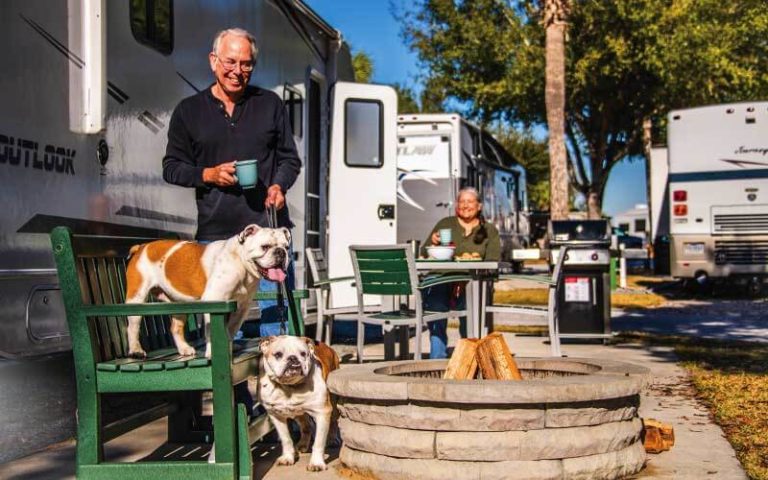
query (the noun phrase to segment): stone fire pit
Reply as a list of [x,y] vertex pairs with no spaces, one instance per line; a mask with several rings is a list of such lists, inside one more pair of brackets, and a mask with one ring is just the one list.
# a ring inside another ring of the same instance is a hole
[[475,380],[442,380],[447,360],[388,362],[347,367],[333,372],[329,379],[330,390],[338,397],[339,422],[343,443],[340,458],[344,465],[363,474],[382,479],[615,479],[634,474],[644,466],[646,456],[641,437],[642,424],[638,416],[639,394],[646,382],[649,371],[643,367],[606,360],[567,358],[515,358],[525,380],[519,381]]

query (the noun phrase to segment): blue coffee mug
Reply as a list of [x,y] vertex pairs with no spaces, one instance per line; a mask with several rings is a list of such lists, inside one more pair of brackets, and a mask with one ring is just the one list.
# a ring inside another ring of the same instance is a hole
[[237,179],[242,188],[245,189],[255,188],[258,178],[258,160],[254,159],[248,160],[235,161],[235,166]]

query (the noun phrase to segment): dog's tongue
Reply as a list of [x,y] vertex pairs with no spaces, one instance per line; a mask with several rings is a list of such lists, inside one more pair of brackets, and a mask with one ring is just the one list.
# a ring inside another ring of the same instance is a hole
[[286,279],[286,274],[284,270],[279,268],[268,268],[267,271],[267,278],[272,281],[278,282],[282,282]]

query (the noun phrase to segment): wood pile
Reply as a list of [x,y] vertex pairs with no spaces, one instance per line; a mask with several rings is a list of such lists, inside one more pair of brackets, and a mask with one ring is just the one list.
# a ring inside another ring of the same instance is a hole
[[675,441],[673,425],[663,423],[651,418],[643,419],[643,432],[644,446],[647,453],[659,453],[668,450],[673,446]]
[[482,379],[512,380],[523,380],[512,354],[502,334],[495,332],[481,339],[463,339],[459,340],[446,368],[443,378],[458,380],[475,379],[479,371]]

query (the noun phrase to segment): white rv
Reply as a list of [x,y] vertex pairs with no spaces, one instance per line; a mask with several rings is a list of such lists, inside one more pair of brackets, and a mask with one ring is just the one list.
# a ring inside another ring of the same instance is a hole
[[[31,424],[19,417],[0,430],[0,462],[72,434],[74,396],[68,357],[40,357],[71,348],[49,240],[51,228],[64,224],[78,233],[127,236],[163,234],[191,237],[196,229],[194,190],[165,184],[160,173],[170,115],[180,100],[210,86],[213,79],[207,56],[216,31],[236,25],[254,33],[261,48],[252,82],[277,92],[285,101],[303,168],[286,199],[293,220],[298,287],[305,285],[304,250],[308,246],[328,249],[331,275],[352,274],[348,244],[396,242],[396,94],[391,87],[348,83],[354,79],[349,51],[338,32],[299,0],[196,2],[168,0],[109,1],[101,0],[12,0],[0,2],[0,15],[3,19],[0,85],[0,184],[0,358],[36,357],[28,363],[0,359],[0,373],[9,404],[28,414]],[[30,442],[15,442],[13,426],[21,424]],[[55,398],[36,389],[40,383],[59,386]],[[20,408],[30,395],[44,397],[32,407]],[[25,382],[31,373],[40,378],[38,383]]]
[[669,157],[668,190],[670,228],[671,272],[674,277],[704,281],[709,278],[731,278],[748,284],[753,293],[759,293],[763,279],[768,272],[768,102],[750,102],[710,106],[670,112],[668,119],[668,153]]
[[199,3],[158,0],[119,2],[80,0],[56,3],[20,0],[1,3],[0,9],[7,24],[0,36],[9,48],[0,53],[5,69],[0,81],[4,110],[0,120],[0,198],[5,206],[0,215],[0,357],[13,358],[68,350],[70,345],[47,234],[55,225],[68,225],[77,233],[126,236],[164,233],[187,238],[194,234],[196,213],[193,190],[165,184],[161,176],[161,161],[165,150],[167,126],[173,109],[181,99],[209,86],[212,81],[207,55],[213,35],[220,29],[234,24],[254,32],[261,49],[252,82],[273,90],[284,98],[303,166],[296,184],[288,191],[287,202],[295,225],[294,242],[298,287],[306,281],[303,253],[306,246],[327,248],[331,275],[352,275],[348,246],[353,243],[394,243],[396,239],[396,94],[391,87],[344,82],[353,79],[350,54],[339,33],[299,0]]
[[483,215],[499,229],[502,245],[502,260],[512,262],[512,249],[528,248],[530,239],[525,169],[488,133],[455,114],[398,115],[398,144],[397,157],[398,179],[398,213],[397,236],[399,242],[414,240],[424,241],[433,225],[441,218],[454,214],[454,203],[458,190],[466,186],[477,187],[483,198]]

